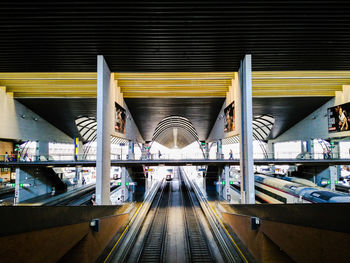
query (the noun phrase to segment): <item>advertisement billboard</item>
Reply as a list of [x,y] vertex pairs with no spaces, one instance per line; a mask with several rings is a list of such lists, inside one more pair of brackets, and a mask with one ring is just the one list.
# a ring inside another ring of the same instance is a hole
[[120,133],[125,134],[126,122],[126,110],[117,103],[115,103],[115,110],[116,108],[115,115],[115,123],[114,128],[115,126],[115,132],[116,132]]
[[235,106],[233,101],[231,104],[224,109],[224,123],[225,127],[224,128],[224,132],[227,133],[233,131],[235,131]]
[[349,131],[350,119],[350,103],[345,103],[347,104],[344,104],[328,108],[328,131],[330,132],[334,132]]

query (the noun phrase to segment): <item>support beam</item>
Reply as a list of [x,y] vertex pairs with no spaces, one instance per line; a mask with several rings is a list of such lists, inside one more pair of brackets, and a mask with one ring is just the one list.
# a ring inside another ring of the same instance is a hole
[[216,190],[219,196],[222,197],[223,195],[223,188],[224,188],[222,183],[224,174],[224,169],[220,167],[219,169],[218,167],[218,175],[217,179],[218,178],[216,186]]
[[38,196],[43,196],[53,192],[53,190],[57,193],[66,191],[67,186],[62,181],[58,174],[56,174],[52,168],[42,167],[27,167],[25,168],[16,168],[15,194],[15,204],[27,201]]
[[270,139],[267,144],[267,155],[269,156],[266,156],[270,159],[274,159],[275,158],[274,151],[274,141],[273,143]]
[[112,115],[112,106],[113,97],[110,83],[111,81],[111,72],[103,56],[99,55],[97,58],[97,145],[96,168],[96,202],[100,205],[110,205],[110,158],[111,148],[110,137],[112,129],[113,120]]
[[129,140],[128,151],[128,160],[132,160],[136,159],[134,157],[134,142],[133,140]]
[[241,112],[240,129],[240,159],[241,181],[241,204],[255,204],[255,197],[253,159],[253,150],[252,107],[252,78],[251,55],[246,55],[244,59],[241,63],[239,71],[240,81],[240,108]]
[[307,142],[307,148],[309,149],[307,149],[309,153],[311,158],[313,159],[314,157],[314,141],[313,139],[309,139]]
[[209,159],[210,150],[209,145],[209,143],[207,142],[205,142],[205,147],[204,154],[205,156],[204,157],[205,159]]
[[231,201],[230,190],[230,181],[229,176],[230,170],[230,166],[226,165],[224,168],[223,173],[224,178],[223,179],[225,182],[224,187],[223,198],[228,201],[230,202]]
[[43,160],[48,160],[49,156],[49,142],[47,141],[37,141],[36,146],[36,158],[38,161]]
[[223,159],[222,148],[222,139],[218,139],[216,143],[217,145],[216,158],[219,159]]

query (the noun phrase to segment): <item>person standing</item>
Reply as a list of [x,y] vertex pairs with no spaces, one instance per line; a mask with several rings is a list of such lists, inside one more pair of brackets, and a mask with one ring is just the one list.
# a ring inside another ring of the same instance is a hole
[[7,151],[5,154],[5,162],[9,162],[9,156]]
[[11,152],[11,160],[12,162],[16,162],[16,158],[13,152]]
[[89,206],[96,206],[97,205],[96,200],[96,195],[94,194],[93,193],[89,201]]
[[233,160],[233,153],[231,148],[229,154],[229,159],[232,160]]

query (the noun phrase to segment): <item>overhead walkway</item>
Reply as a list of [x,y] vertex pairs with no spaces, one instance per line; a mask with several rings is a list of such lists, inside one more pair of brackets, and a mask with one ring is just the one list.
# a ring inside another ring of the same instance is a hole
[[[142,165],[147,166],[156,166],[160,165],[175,166],[181,166],[192,165],[196,166],[207,165],[221,166],[230,165],[240,165],[240,159],[234,159],[230,160],[228,159],[160,159],[156,160],[111,160],[111,166],[133,167]],[[350,164],[350,159],[254,159],[254,165],[303,165],[307,166],[324,165],[343,165]],[[84,161],[45,161],[23,162],[0,162],[0,168],[13,167],[17,167],[21,168],[26,167],[96,167],[96,161],[88,160]]]

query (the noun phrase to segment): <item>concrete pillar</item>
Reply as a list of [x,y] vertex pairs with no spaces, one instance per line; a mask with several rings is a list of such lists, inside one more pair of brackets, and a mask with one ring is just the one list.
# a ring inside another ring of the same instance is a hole
[[336,159],[340,158],[340,150],[339,141],[333,141],[333,145],[330,145],[334,148],[331,148],[332,153],[331,158]]
[[217,180],[216,190],[219,196],[222,196],[222,172],[223,172],[221,168],[219,168],[218,181]]
[[274,142],[268,141],[267,146],[267,151],[268,157],[269,159],[273,159],[275,158],[274,155]]
[[209,149],[210,151],[209,147],[209,143],[206,142],[205,145],[205,150],[204,148],[205,155],[205,159],[209,159]]
[[15,204],[34,198],[38,196],[44,195],[52,192],[53,187],[56,186],[57,190],[61,191],[65,189],[61,188],[64,186],[63,183],[59,182],[59,177],[55,174],[53,170],[45,167],[40,167],[42,168],[36,167],[38,168],[26,168],[24,169],[16,168],[15,194]]
[[202,185],[202,192],[205,197],[207,197],[206,184],[206,178],[203,173],[202,180],[203,180]]
[[338,181],[338,169],[337,165],[333,165],[329,167],[330,179],[330,189],[334,191],[335,189],[335,182]]
[[104,57],[99,55],[97,58],[97,143],[96,166],[96,202],[100,205],[110,205],[110,170],[111,146],[110,137],[113,125],[113,104],[114,98],[110,83],[111,79],[111,73],[104,59]]
[[244,59],[241,62],[239,71],[240,81],[239,98],[240,96],[240,159],[241,181],[241,202],[244,204],[255,204],[254,171],[253,153],[252,114],[252,76],[251,59],[251,55],[245,55]]
[[146,177],[145,180],[145,193],[147,194],[149,190],[151,187],[152,182],[151,181],[150,179],[151,175],[148,175],[147,179]]
[[153,174],[151,172],[147,172],[147,178],[145,178],[145,190],[146,194],[148,193],[151,188],[153,184]]
[[313,159],[314,159],[314,141],[313,139],[309,139],[307,142],[307,151],[310,155],[310,158]]
[[218,139],[216,143],[217,145],[216,158],[219,159],[223,159],[222,154],[222,140],[220,139]]
[[47,141],[37,141],[36,146],[36,160],[38,161],[43,160],[41,161],[48,160],[49,156],[49,142]]
[[229,176],[230,168],[229,166],[225,166],[223,172],[223,180],[225,183],[223,189],[223,198],[228,201],[232,200],[231,199],[230,192],[230,180]]
[[149,145],[148,143],[144,143],[143,145],[142,143],[142,159],[148,159],[149,155]]
[[128,160],[134,160],[135,156],[134,158],[134,142],[133,140],[129,140],[128,153]]
[[124,202],[128,200],[129,196],[129,190],[128,190],[130,186],[129,185],[129,175],[128,170],[124,167],[122,167],[121,182],[121,198],[122,202]]
[[[77,161],[82,160],[83,154],[83,143],[78,139],[80,138],[75,138],[74,141],[74,147],[75,145],[74,152],[74,157],[75,161]],[[82,179],[81,172],[81,168],[77,167],[75,169],[75,180],[79,186],[82,185]]]
[[81,160],[82,160],[83,155],[84,153],[83,148],[83,144],[81,140],[78,139],[80,138],[74,138],[74,158],[76,161]]

